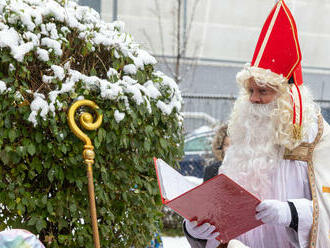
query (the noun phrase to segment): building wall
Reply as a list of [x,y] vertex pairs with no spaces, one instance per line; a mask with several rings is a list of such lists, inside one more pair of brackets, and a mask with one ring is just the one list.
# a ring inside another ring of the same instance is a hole
[[[188,50],[187,56],[196,56],[204,58],[237,61],[250,61],[252,56],[259,33],[264,22],[274,4],[275,0],[200,0],[194,20],[191,35],[191,45]],[[303,56],[303,66],[314,67],[321,67],[330,68],[330,28],[330,18],[327,17],[330,12],[330,0],[286,0],[287,5],[290,7],[296,20]],[[127,0],[118,0],[118,17],[126,23],[127,29],[136,39],[155,54],[162,54],[160,34],[156,13],[155,0],[141,0],[137,1]],[[176,19],[173,13],[177,1],[158,1],[160,5],[164,38],[164,47],[166,55],[174,55],[173,42],[173,38],[174,23]],[[102,6],[101,12],[103,20],[112,21],[112,1],[106,0],[102,0]],[[189,18],[194,0],[187,0],[187,14]],[[195,45],[198,45],[198,53],[195,52]]]

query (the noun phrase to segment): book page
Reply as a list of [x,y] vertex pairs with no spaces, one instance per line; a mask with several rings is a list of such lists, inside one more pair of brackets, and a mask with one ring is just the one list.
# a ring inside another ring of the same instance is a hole
[[167,164],[167,163],[160,159],[157,159],[156,163],[158,172],[160,186],[161,188],[163,198],[168,199],[166,200],[171,200],[184,193],[197,186],[197,185],[187,179],[173,168]]

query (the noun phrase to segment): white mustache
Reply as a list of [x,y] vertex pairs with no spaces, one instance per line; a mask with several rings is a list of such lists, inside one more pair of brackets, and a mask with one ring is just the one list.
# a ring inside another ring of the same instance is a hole
[[255,104],[249,103],[250,105],[249,110],[250,108],[250,114],[255,116],[258,117],[264,117],[269,116],[276,107],[277,106],[276,102],[272,102],[268,104]]

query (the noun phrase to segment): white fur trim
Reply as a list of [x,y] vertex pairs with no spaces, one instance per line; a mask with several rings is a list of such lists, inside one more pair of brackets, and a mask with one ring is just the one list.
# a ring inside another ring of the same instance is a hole
[[271,71],[272,70],[251,66],[248,64],[244,66],[244,67],[241,71],[237,73],[236,78],[237,82],[241,85],[245,85],[246,81],[251,78],[253,77],[255,80],[257,84],[269,84],[275,86],[285,83],[288,81],[282,74],[280,75]]

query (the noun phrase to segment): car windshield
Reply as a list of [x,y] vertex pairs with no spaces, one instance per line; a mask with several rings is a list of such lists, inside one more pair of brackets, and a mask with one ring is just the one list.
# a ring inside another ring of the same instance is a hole
[[200,136],[202,137],[197,137],[189,140],[185,142],[184,149],[185,152],[202,151],[211,151],[211,141],[212,137],[210,136]]

